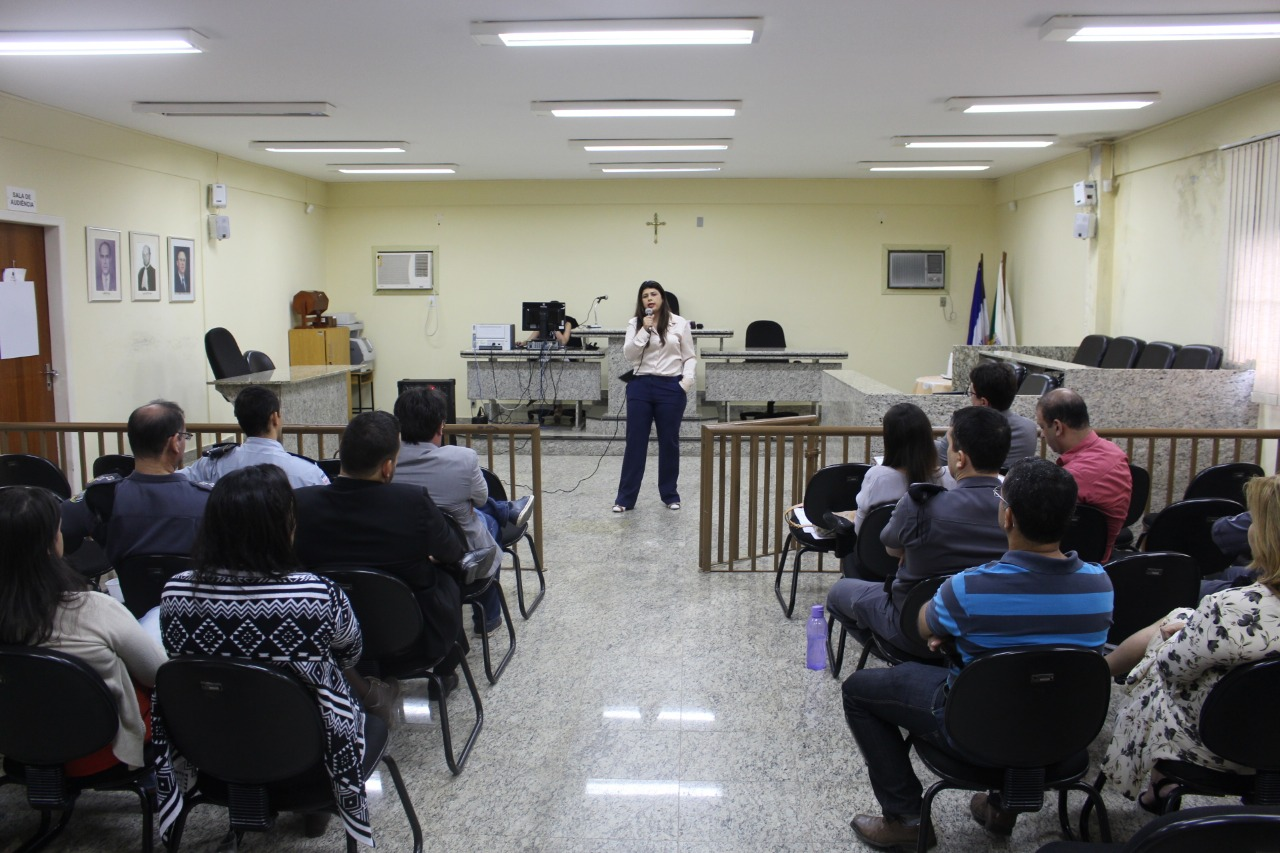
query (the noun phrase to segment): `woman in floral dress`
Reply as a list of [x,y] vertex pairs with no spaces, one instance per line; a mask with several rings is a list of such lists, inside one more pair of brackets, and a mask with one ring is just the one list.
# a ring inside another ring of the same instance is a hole
[[1160,621],[1129,638],[1107,657],[1113,674],[1127,674],[1128,700],[1120,707],[1102,768],[1108,780],[1125,796],[1154,811],[1160,811],[1161,780],[1152,768],[1159,759],[1186,761],[1212,769],[1244,773],[1253,772],[1213,754],[1201,742],[1198,729],[1200,710],[1208,694],[1223,675],[1241,664],[1280,654],[1280,504],[1280,476],[1255,478],[1246,485],[1246,499],[1253,518],[1248,533],[1257,583],[1205,596],[1195,609],[1177,609]]

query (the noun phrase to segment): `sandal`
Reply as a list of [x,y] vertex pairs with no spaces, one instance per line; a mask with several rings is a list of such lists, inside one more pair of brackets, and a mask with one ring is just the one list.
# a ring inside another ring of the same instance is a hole
[[1155,815],[1162,815],[1166,813],[1170,800],[1176,796],[1180,797],[1180,788],[1179,783],[1173,780],[1163,779],[1158,783],[1152,782],[1138,797],[1137,803],[1143,810]]

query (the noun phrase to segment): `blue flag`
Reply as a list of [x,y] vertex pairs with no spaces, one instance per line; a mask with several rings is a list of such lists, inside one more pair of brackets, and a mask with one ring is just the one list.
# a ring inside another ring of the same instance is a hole
[[987,343],[990,328],[987,310],[983,277],[983,263],[981,255],[977,269],[972,299],[967,342],[968,345],[982,345]]

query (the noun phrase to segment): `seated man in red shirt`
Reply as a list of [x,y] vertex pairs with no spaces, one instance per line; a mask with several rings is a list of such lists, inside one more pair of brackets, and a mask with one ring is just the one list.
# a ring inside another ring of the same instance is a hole
[[1110,559],[1112,548],[1128,510],[1132,492],[1132,479],[1126,454],[1115,444],[1098,436],[1090,426],[1087,405],[1077,392],[1067,389],[1056,389],[1040,397],[1034,418],[1049,448],[1060,455],[1056,464],[1067,469],[1074,477],[1078,487],[1078,502],[1096,507],[1106,515],[1108,521],[1106,546],[1103,561]]

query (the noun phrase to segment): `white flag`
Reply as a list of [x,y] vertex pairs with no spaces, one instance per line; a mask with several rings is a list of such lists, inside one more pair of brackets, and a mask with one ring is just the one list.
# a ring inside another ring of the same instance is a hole
[[1005,346],[1017,346],[1017,338],[1014,323],[1012,306],[1007,287],[1005,272],[1005,262],[1007,255],[1002,255],[998,273],[992,318],[992,343]]

